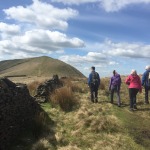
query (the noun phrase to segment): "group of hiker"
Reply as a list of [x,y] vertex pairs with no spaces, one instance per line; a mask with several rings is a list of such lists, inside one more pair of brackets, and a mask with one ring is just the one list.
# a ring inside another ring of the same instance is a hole
[[[145,91],[145,104],[149,104],[148,95],[148,93],[150,89],[150,66],[146,66],[145,69],[145,71],[142,76],[142,81],[141,79],[139,75],[138,75],[136,70],[131,70],[131,72],[129,76],[125,79],[125,82],[128,86],[129,92],[130,106],[130,110],[132,111],[137,109],[136,102],[136,97],[139,91],[141,94],[142,90],[142,87],[144,87]],[[90,92],[91,100],[93,103],[97,103],[98,101],[98,91],[100,84],[100,78],[99,74],[95,71],[95,66],[91,67],[91,73],[89,74],[88,83],[88,84],[90,88]],[[115,94],[116,92],[117,98],[118,107],[121,107],[120,90],[122,81],[121,78],[120,74],[117,73],[115,69],[113,72],[113,76],[110,79],[109,87],[110,95],[110,101],[113,105],[114,92]]]

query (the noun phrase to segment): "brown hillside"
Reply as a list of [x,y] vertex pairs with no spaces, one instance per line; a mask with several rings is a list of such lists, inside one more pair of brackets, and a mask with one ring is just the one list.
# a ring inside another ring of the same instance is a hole
[[0,64],[0,76],[16,76],[20,75],[33,76],[51,76],[54,74],[58,74],[59,76],[76,77],[84,77],[84,75],[76,69],[70,65],[63,62],[59,60],[51,58],[46,56],[42,56],[42,57],[31,58],[27,59],[21,59],[11,60],[1,61]]

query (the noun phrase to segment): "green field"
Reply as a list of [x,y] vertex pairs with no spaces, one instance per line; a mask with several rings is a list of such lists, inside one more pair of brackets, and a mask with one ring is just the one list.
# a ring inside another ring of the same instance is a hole
[[74,97],[78,103],[73,109],[72,111],[68,112],[62,111],[59,106],[55,106],[50,103],[45,103],[41,105],[46,114],[42,116],[40,120],[44,124],[44,128],[40,128],[36,125],[37,130],[41,129],[41,132],[38,137],[38,138],[34,136],[33,131],[29,131],[20,138],[14,145],[13,150],[57,150],[55,149],[62,150],[149,150],[150,144],[150,127],[150,105],[144,105],[144,93],[138,95],[138,105],[137,103],[138,110],[133,112],[129,112],[129,102],[127,86],[123,83],[121,91],[122,107],[120,108],[115,105],[110,104],[109,101],[108,82],[109,82],[107,78],[102,79],[102,83],[101,88],[99,91],[99,103],[97,104],[90,102],[88,89],[85,81],[72,81],[72,85],[74,90]]

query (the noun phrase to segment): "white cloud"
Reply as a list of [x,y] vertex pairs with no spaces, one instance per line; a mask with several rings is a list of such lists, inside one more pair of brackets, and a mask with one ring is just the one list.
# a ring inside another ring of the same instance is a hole
[[119,63],[114,61],[110,61],[109,64],[110,65],[119,65]]
[[37,29],[38,30],[35,30],[27,31],[24,36],[20,37],[14,37],[15,41],[21,40],[21,44],[22,43],[32,46],[33,47],[43,48],[42,49],[53,51],[54,50],[59,50],[63,48],[75,48],[84,47],[84,42],[78,38],[74,37],[75,38],[70,38],[66,36],[68,35],[59,32],[57,31],[53,31]]
[[80,55],[64,55],[58,58],[61,60],[77,68],[86,75],[88,75],[90,71],[90,67],[93,65],[95,66],[97,71],[98,71],[102,74],[107,74],[105,73],[106,69],[110,68],[119,66],[119,63],[115,61],[112,61],[112,59],[108,57],[106,56],[108,55],[98,52],[88,52],[87,54],[82,56]]
[[65,4],[71,5],[73,4],[77,5],[85,3],[90,3],[99,2],[100,6],[104,8],[106,10],[104,11],[111,12],[118,11],[123,8],[127,6],[127,5],[134,4],[146,3],[150,3],[150,0],[51,0],[54,2],[61,2]]
[[20,36],[15,36],[10,39],[6,40],[1,40],[0,43],[0,51],[4,53],[4,54],[6,53],[15,54],[16,52],[19,53],[23,52],[37,54],[47,54],[53,52],[63,52],[61,51],[65,48],[77,48],[82,47],[84,46],[84,42],[78,38],[74,37],[75,38],[70,38],[65,34],[61,33],[57,31],[41,30],[35,29],[37,30],[26,31],[24,35]]
[[78,55],[65,55],[60,57],[59,59],[63,61],[71,64],[75,65],[79,66],[77,65],[93,64],[101,67],[105,65],[113,65],[117,63],[113,62],[113,64],[110,62],[109,61],[108,57],[104,54],[96,52],[88,52],[87,55],[82,56]]
[[106,40],[105,43],[101,44],[100,44],[103,49],[103,51],[104,53],[109,55],[112,56],[119,56],[133,58],[150,58],[150,45],[148,45],[141,43],[128,43],[126,42],[114,43],[110,40]]
[[[89,68],[86,66],[91,66],[92,64],[99,68],[100,67],[107,67],[111,66],[116,67],[124,64],[127,60],[126,58],[130,58],[131,61],[135,59],[136,58],[150,58],[150,45],[148,45],[141,43],[131,43],[123,42],[117,43],[110,41],[112,40],[107,39],[102,43],[98,43],[92,44],[92,46],[87,44],[86,50],[88,50],[87,54],[82,56],[78,55],[65,55],[60,57],[59,59],[79,68],[79,67],[83,66],[85,68]],[[92,48],[92,53],[91,51]]]
[[134,4],[146,3],[150,3],[150,0],[101,0],[101,3],[104,8],[107,12],[112,12],[117,11],[127,6],[127,5]]
[[65,9],[57,8],[55,7],[50,4],[42,2],[38,0],[33,0],[33,4],[30,5],[25,7],[21,6],[10,7],[10,8],[3,10],[6,14],[7,19],[12,19],[14,23],[12,24],[7,24],[3,22],[0,22],[0,54],[4,56],[7,56],[7,58],[16,58],[22,58],[32,56],[43,55],[47,55],[53,53],[51,52],[55,52],[60,55],[60,54],[64,53],[65,48],[81,48],[85,46],[84,42],[80,39],[76,37],[69,37],[65,34],[57,30],[65,30],[68,26],[68,20],[78,15],[77,11],[70,8],[63,8]]
[[1,22],[0,23],[0,32],[3,32],[9,34],[16,34],[20,32],[20,27],[18,25],[12,24],[8,24]]
[[8,9],[6,9],[2,10],[6,13],[8,19],[12,19],[16,20],[20,22],[29,23],[37,25],[38,27],[52,29],[58,29],[63,30],[67,29],[68,25],[67,20],[73,18],[78,15],[78,13],[77,11],[70,8],[61,9],[55,7],[50,4],[42,2],[41,2],[38,0],[33,0],[33,4],[32,4],[29,6],[24,7],[22,6],[12,7]]
[[150,58],[150,46],[149,44],[141,43],[136,43],[132,42],[134,43],[124,42],[114,42],[109,39],[106,39],[104,42],[100,43],[90,43],[86,44],[86,48],[83,50],[87,51],[91,51],[101,53],[110,57],[119,57],[136,58]]

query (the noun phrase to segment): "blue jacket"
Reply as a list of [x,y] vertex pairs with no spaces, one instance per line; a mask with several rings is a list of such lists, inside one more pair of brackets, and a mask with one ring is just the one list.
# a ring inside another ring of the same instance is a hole
[[142,78],[142,86],[148,87],[148,76],[150,72],[150,70],[146,70],[143,75]]
[[[89,74],[88,83],[89,87],[90,86],[92,82],[92,78],[93,74],[95,71],[93,71]],[[96,72],[98,76],[98,86],[100,86],[100,77],[98,73]]]

